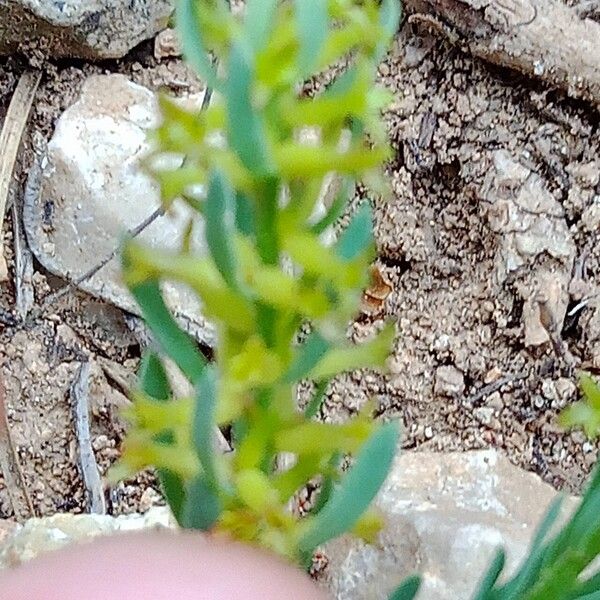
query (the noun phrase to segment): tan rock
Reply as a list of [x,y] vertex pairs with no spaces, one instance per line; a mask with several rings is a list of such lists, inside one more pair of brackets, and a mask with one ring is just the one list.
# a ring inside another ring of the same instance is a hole
[[84,515],[58,514],[51,517],[29,519],[23,526],[18,527],[10,534],[0,538],[0,567],[16,566],[46,552],[56,550],[73,543],[88,541],[98,536],[125,531],[133,531],[145,529],[162,529],[175,527],[175,522],[169,510],[165,507],[153,507],[143,515],[136,514],[113,517],[105,515],[88,514]]
[[0,0],[0,55],[33,49],[45,51],[51,58],[74,57],[93,59],[120,58],[143,40],[148,39],[165,26],[173,8],[170,0],[84,0]]
[[[122,75],[92,76],[84,84],[80,99],[61,115],[49,144],[41,175],[33,169],[28,179],[24,210],[24,222],[30,246],[36,257],[48,270],[70,281],[78,279],[117,249],[124,233],[139,226],[161,205],[158,186],[142,171],[139,162],[151,149],[146,134],[160,122],[157,98],[153,92],[130,81]],[[182,201],[176,201],[167,215],[158,218],[139,235],[139,239],[150,247],[171,250],[180,248],[189,220],[193,220],[192,247],[200,254],[206,251],[203,220]],[[214,342],[214,327],[202,317],[200,304],[196,296],[185,286],[167,283],[163,289],[167,303],[180,318],[180,322],[202,342],[211,346]],[[139,310],[121,280],[119,257],[117,256],[96,273],[79,284],[86,292],[134,313]]]
[[[423,587],[418,600],[465,600],[471,597],[499,545],[506,548],[509,571],[515,568],[527,553],[529,541],[545,510],[556,492],[536,476],[516,467],[494,450],[473,452],[441,454],[426,452],[402,453],[396,460],[391,473],[377,500],[377,505],[386,517],[387,524],[375,546],[345,537],[327,544],[323,550],[330,562],[323,575],[323,585],[327,585],[337,600],[383,600],[406,577],[415,573],[423,574]],[[567,498],[566,507],[573,508],[576,498]]]

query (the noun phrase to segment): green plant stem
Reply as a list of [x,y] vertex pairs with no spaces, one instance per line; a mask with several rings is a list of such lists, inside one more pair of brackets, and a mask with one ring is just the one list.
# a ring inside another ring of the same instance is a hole
[[[264,181],[260,188],[260,196],[255,204],[256,210],[256,241],[258,254],[265,265],[278,265],[280,255],[277,227],[279,179],[271,178]],[[276,308],[262,303],[258,303],[258,320],[262,336],[268,348],[272,348],[277,344],[275,327],[277,314]]]

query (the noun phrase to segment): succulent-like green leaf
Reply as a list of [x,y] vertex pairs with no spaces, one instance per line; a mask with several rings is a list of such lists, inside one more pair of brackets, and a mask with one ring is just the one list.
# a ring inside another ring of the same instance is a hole
[[389,324],[380,332],[374,340],[349,347],[333,348],[327,352],[319,363],[307,374],[308,378],[319,380],[333,376],[342,371],[349,371],[359,368],[382,368],[390,353],[395,334],[394,324]]
[[349,422],[337,425],[315,421],[306,421],[288,428],[283,428],[275,433],[274,440],[277,451],[290,452],[300,455],[309,455],[320,452],[326,452],[335,453],[339,452],[354,453],[360,450],[370,435],[376,431],[376,426],[370,417],[366,418],[357,418]]
[[[143,355],[139,371],[140,386],[143,392],[156,399],[166,401],[171,397],[171,388],[165,371],[162,362],[157,354],[151,351],[146,351]],[[176,519],[179,521],[181,517],[181,513],[185,497],[185,493],[183,481],[180,476],[166,469],[158,469],[158,474],[161,487],[168,503]]]
[[580,376],[579,380],[580,386],[589,404],[600,411],[600,388],[594,379],[589,374],[584,372]]
[[204,214],[206,221],[205,235],[208,246],[214,261],[225,282],[233,289],[238,289],[236,256],[234,250],[233,243],[235,231],[235,198],[231,188],[221,173],[215,169],[212,175],[209,186],[206,200]]
[[247,38],[253,50],[256,52],[262,49],[268,41],[273,22],[274,13],[277,8],[278,0],[247,0],[246,5],[245,30]]
[[331,380],[325,379],[316,383],[315,389],[311,398],[304,409],[304,416],[309,419],[317,415],[325,398],[325,393]]
[[329,501],[331,495],[335,489],[335,486],[341,475],[340,469],[341,457],[340,453],[336,452],[331,457],[328,464],[329,471],[325,473],[324,472],[318,496],[311,513],[315,515],[319,513],[322,509]]
[[596,438],[600,433],[600,388],[594,379],[587,373],[584,372],[580,374],[580,384],[584,397],[583,399],[567,407],[559,416],[559,421],[563,427],[568,428],[581,427],[589,438]]
[[222,511],[222,504],[220,499],[214,489],[203,476],[198,476],[187,486],[185,501],[182,512],[181,521],[183,526],[187,528],[206,531],[212,528],[218,519]]
[[240,233],[246,236],[250,236],[254,234],[256,229],[255,222],[254,210],[249,199],[238,191],[235,198],[236,208],[236,227]]
[[368,248],[373,245],[373,220],[371,207],[369,203],[363,203],[354,214],[349,224],[341,234],[335,247],[338,255],[345,260],[352,260],[361,254]]
[[195,382],[203,372],[206,361],[199,351],[193,339],[180,328],[172,316],[164,301],[157,281],[149,281],[129,287],[131,292],[138,304],[145,320],[163,351],[175,362],[190,381]]
[[268,150],[260,114],[253,106],[251,90],[252,80],[252,65],[248,50],[238,41],[233,43],[230,56],[229,69],[229,75],[226,88],[226,97],[229,139],[231,146],[245,167],[258,174],[268,174]]
[[[253,306],[244,296],[228,287],[211,259],[156,250],[149,252],[138,244],[130,243],[125,250],[125,258],[127,265],[125,272],[125,279],[134,296],[138,293],[134,289],[160,276],[185,283],[197,292],[203,302],[205,314],[209,317],[214,317],[221,320],[234,330],[246,333],[254,328],[254,317]],[[163,307],[162,315],[169,313],[160,297]],[[160,326],[161,322],[158,318],[155,325]],[[149,323],[153,329],[153,323]]]
[[346,206],[350,195],[350,191],[354,183],[350,178],[345,177],[341,183],[340,188],[325,216],[312,227],[312,231],[317,234],[323,233],[326,229],[332,225],[341,217]]
[[289,383],[298,381],[306,377],[310,371],[314,368],[329,349],[330,345],[321,335],[318,331],[314,330],[307,336],[305,341],[297,348],[294,359],[288,371],[285,375],[285,381]]
[[595,591],[588,594],[573,596],[578,600],[600,600],[600,591]]
[[221,89],[217,76],[216,70],[204,46],[202,29],[199,26],[198,4],[197,0],[179,0],[176,9],[176,25],[181,41],[184,56],[201,78],[205,80],[208,86],[215,89]]
[[182,524],[182,513],[185,502],[185,488],[183,480],[179,475],[166,469],[158,469],[158,474],[160,485],[166,500],[175,518],[179,524]]
[[298,64],[302,75],[309,75],[318,62],[319,55],[328,34],[329,18],[327,4],[327,0],[295,0],[296,21],[298,29],[300,45],[298,60]]
[[380,22],[384,30],[387,35],[387,39],[383,39],[379,42],[376,53],[377,61],[381,60],[387,50],[389,43],[389,38],[393,37],[398,29],[400,21],[402,17],[402,3],[397,0],[382,0],[380,11]]
[[215,422],[214,416],[217,397],[216,380],[216,370],[214,365],[207,365],[196,384],[196,401],[192,426],[192,437],[197,454],[204,472],[205,482],[216,487],[217,481],[217,472],[215,462],[214,432]]
[[525,562],[516,576],[501,589],[502,594],[507,600],[511,598],[521,598],[525,591],[529,590],[538,579],[541,568],[546,557],[546,552],[547,546],[544,546],[544,541],[559,514],[562,501],[562,497],[557,497],[551,504],[544,518],[537,531],[531,546],[530,552]]
[[167,375],[161,360],[157,353],[148,349],[143,355],[139,370],[139,376],[140,386],[143,392],[158,400],[168,400],[171,394],[171,389]]
[[600,573],[597,573],[590,577],[577,586],[570,598],[576,598],[579,600],[597,600],[600,595]]
[[338,536],[351,529],[371,503],[387,477],[396,451],[399,433],[397,423],[391,422],[382,426],[364,445],[358,455],[354,464],[345,475],[339,487],[333,491],[330,498],[318,515],[311,519],[299,544],[301,551],[310,552],[323,543]]
[[504,550],[498,550],[476,593],[473,600],[494,600],[496,594],[493,588],[504,568],[506,556]]
[[416,575],[406,578],[401,585],[390,595],[388,600],[413,600],[416,596],[419,590],[421,582],[421,578]]

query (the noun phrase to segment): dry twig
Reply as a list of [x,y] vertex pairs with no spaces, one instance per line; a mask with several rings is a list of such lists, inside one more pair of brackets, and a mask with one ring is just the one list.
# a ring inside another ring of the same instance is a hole
[[465,399],[465,404],[469,405],[473,405],[495,392],[501,389],[503,386],[518,380],[523,379],[528,376],[526,372],[520,372],[515,374],[511,374],[498,379],[483,387],[478,391]]
[[22,227],[20,210],[16,204],[13,204],[12,209],[13,232],[15,256],[15,283],[16,305],[17,312],[20,318],[24,320],[33,306],[35,301],[32,279],[33,275],[33,258],[30,250]]
[[21,520],[32,517],[36,515],[25,481],[11,435],[6,406],[6,394],[1,372],[0,374],[0,466],[13,510],[16,519]]
[[76,433],[78,442],[81,472],[86,492],[89,512],[97,514],[106,514],[106,506],[103,487],[91,441],[89,417],[89,403],[88,399],[89,393],[90,365],[87,361],[80,365],[70,391],[73,407]]
[[[33,101],[42,73],[38,71],[27,71],[22,74],[11,100],[0,135],[0,233],[2,232],[7,200],[12,176],[22,135],[26,125]],[[7,268],[2,249],[2,244],[0,244],[0,281],[4,281],[8,278]]]

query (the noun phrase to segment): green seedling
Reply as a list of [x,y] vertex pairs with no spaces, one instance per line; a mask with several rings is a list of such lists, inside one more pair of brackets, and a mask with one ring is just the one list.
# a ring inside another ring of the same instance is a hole
[[[132,239],[124,246],[122,274],[161,350],[145,355],[129,416],[132,422],[115,475],[124,477],[148,466],[156,467],[167,500],[180,525],[262,545],[306,566],[316,547],[348,530],[372,538],[376,518],[367,510],[388,472],[399,440],[396,423],[376,424],[367,410],[348,423],[337,425],[315,421],[328,382],[341,372],[361,368],[383,369],[394,338],[394,325],[387,325],[369,341],[354,346],[345,335],[357,309],[375,253],[370,202],[365,201],[345,220],[349,222],[333,244],[323,243],[323,233],[345,212],[349,193],[359,179],[384,192],[380,166],[391,155],[380,114],[390,97],[375,84],[376,68],[397,28],[401,11],[397,0],[247,0],[244,15],[232,15],[225,3],[215,0],[179,0],[175,16],[186,59],[215,94],[208,109],[189,112],[164,96],[161,101],[163,121],[155,135],[156,151],[146,164],[160,186],[165,209],[180,198],[204,217],[208,255],[193,254],[186,242],[178,252],[150,250]],[[159,287],[165,279],[185,284],[200,297],[204,313],[216,326],[215,362],[207,361],[167,308]],[[301,82],[344,58],[350,64],[332,85],[310,100],[299,93]],[[308,515],[300,516],[289,509],[291,499],[311,480],[321,480],[321,493]],[[193,396],[174,398],[164,365],[165,356],[174,362],[193,386]],[[302,380],[314,381],[316,391],[304,414],[296,408],[296,387]],[[234,451],[225,454],[215,449],[214,428],[225,427],[232,432]],[[319,200],[333,172],[336,184],[331,203]],[[286,469],[277,468],[281,454],[293,454],[294,463]],[[344,474],[338,466],[345,455],[353,456],[352,466]]]

